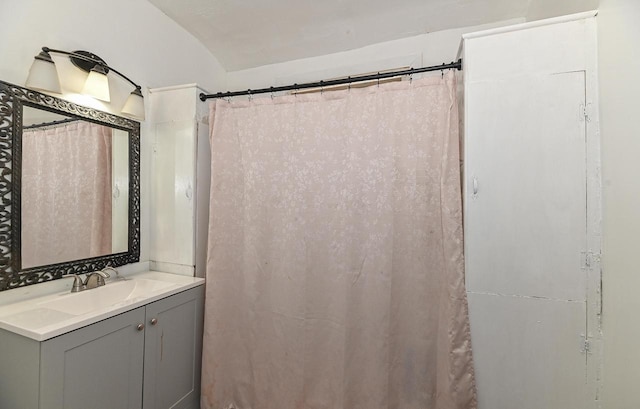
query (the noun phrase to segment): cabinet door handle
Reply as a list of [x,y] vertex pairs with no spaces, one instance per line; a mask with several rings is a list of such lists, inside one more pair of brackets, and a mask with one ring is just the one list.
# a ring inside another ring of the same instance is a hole
[[154,318],[150,320],[151,325],[154,325],[154,327],[157,323],[159,321],[155,318]]
[[479,194],[479,185],[478,180],[476,176],[473,176],[471,180],[471,198],[474,199],[478,199]]
[[139,332],[140,331],[144,330],[145,326],[144,324],[138,324],[136,328]]

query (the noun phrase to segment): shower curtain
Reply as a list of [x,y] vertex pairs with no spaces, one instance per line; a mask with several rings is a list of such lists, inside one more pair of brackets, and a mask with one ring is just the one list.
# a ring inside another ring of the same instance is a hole
[[22,268],[87,258],[112,253],[111,184],[112,130],[104,126],[81,121],[65,124],[24,130],[22,137],[22,168],[21,199],[22,225],[21,238]]
[[455,75],[448,75],[341,91],[233,102],[218,100],[211,106],[212,175],[201,406],[207,409],[469,409],[476,408],[475,388],[463,267],[458,128]]

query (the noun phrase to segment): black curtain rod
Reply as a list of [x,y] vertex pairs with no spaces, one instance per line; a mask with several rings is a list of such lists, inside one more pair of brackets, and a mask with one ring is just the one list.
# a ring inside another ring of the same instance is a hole
[[220,92],[213,94],[208,94],[200,93],[199,97],[201,101],[213,98],[221,98],[279,92],[284,91],[306,89],[310,88],[327,87],[346,84],[403,76],[432,71],[451,69],[462,70],[462,59],[459,59],[458,61],[440,65],[427,67],[415,68],[399,71],[351,77],[340,79],[282,86],[265,88],[253,90],[249,89],[244,91],[224,92]]

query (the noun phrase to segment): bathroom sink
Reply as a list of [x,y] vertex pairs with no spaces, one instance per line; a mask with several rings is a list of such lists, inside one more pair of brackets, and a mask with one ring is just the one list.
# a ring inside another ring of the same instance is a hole
[[155,280],[145,279],[141,279],[113,282],[101,287],[77,293],[70,293],[62,295],[57,299],[40,303],[39,302],[38,307],[73,315],[82,315],[97,310],[125,304],[130,301],[170,286],[174,285],[173,283]]
[[71,294],[69,286],[65,291],[35,296],[13,303],[0,306],[0,328],[39,341],[43,341],[128,311],[188,289],[204,284],[204,279],[151,271],[126,276],[126,280],[108,282],[103,286]]

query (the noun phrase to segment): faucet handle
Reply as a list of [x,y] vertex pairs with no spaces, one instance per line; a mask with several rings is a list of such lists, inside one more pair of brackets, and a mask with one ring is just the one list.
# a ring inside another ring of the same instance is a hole
[[120,275],[119,274],[117,270],[109,265],[108,265],[101,270],[100,271],[106,274],[107,274],[107,277],[104,278],[108,278],[110,275],[107,273],[106,272],[106,270],[109,270],[116,274],[116,277]]
[[105,285],[105,278],[109,278],[110,275],[101,271],[96,271],[88,274],[85,283],[85,289],[91,289]]
[[81,291],[84,289],[84,284],[81,277],[79,275],[71,274],[67,274],[62,276],[62,278],[73,278],[74,280],[71,291],[73,293]]
[[109,265],[99,271],[106,272],[106,270],[108,270],[113,271],[111,272],[115,273],[115,278],[112,280],[120,280],[124,281],[127,279],[123,276],[121,276],[117,269]]

